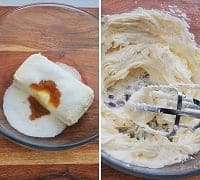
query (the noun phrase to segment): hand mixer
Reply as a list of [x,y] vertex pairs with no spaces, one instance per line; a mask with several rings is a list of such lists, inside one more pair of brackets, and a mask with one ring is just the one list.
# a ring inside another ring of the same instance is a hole
[[180,120],[181,116],[193,117],[194,118],[200,119],[200,100],[194,98],[186,97],[184,94],[180,93],[179,89],[184,89],[184,88],[192,90],[196,89],[200,90],[200,85],[190,84],[181,84],[183,85],[171,86],[156,86],[152,85],[147,87],[145,87],[148,93],[149,94],[150,94],[154,101],[155,104],[156,100],[157,99],[160,103],[161,101],[161,105],[150,104],[146,103],[136,103],[132,102],[131,105],[135,110],[139,110],[166,114],[175,115],[175,118],[173,128],[170,132],[164,133],[160,131],[158,131],[155,133],[163,136],[163,135],[169,138],[174,135],[175,135],[179,127],[183,127],[188,128],[192,130],[194,130],[200,127],[200,122],[196,125],[194,127],[190,127],[186,125],[182,125],[180,124]]

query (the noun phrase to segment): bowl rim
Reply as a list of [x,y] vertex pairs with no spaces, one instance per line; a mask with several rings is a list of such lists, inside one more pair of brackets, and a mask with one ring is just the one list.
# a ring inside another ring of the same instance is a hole
[[[178,171],[165,173],[153,173],[146,170],[150,169],[154,169],[152,168],[142,167],[138,166],[128,163],[126,163],[122,161],[115,158],[108,153],[104,150],[101,150],[101,156],[102,162],[114,169],[130,175],[135,175],[140,177],[144,177],[150,179],[165,179],[178,178],[190,176],[199,175],[200,173],[200,169],[192,170],[179,173]],[[137,167],[135,170],[134,168],[133,168],[134,166]],[[140,170],[136,169],[139,168],[141,168]]]
[[92,13],[86,11],[86,10],[81,9],[81,7],[77,7],[63,3],[49,2],[40,2],[36,3],[31,3],[27,4],[17,7],[10,11],[8,11],[8,14],[14,12],[12,11],[17,11],[28,8],[35,7],[48,6],[57,7],[69,9],[72,9],[76,11],[84,13],[91,16],[97,20],[98,20],[98,17],[93,14],[90,14]]
[[[48,151],[53,151],[69,149],[83,145],[92,141],[98,138],[99,136],[99,131],[96,133],[86,138],[79,141],[73,143],[69,143],[60,145],[44,145],[41,143],[33,143],[29,141],[27,141],[12,135],[8,132],[4,131],[2,127],[0,127],[0,134],[4,136],[6,139],[10,140],[15,143],[20,145],[34,149]],[[18,11],[28,8],[45,6],[60,7],[58,8],[70,9],[83,13],[90,16],[98,21],[98,17],[88,12],[77,7],[76,7],[62,3],[47,3],[43,2],[45,3],[32,3],[17,7],[2,14],[0,17],[4,15],[7,15],[12,13]],[[4,119],[5,118],[6,120],[6,118],[3,112]],[[4,108],[2,107],[1,107],[2,109]]]

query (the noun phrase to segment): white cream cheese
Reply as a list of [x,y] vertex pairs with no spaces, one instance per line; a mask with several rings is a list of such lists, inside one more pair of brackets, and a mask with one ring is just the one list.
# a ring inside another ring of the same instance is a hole
[[[40,54],[33,54],[20,66],[14,75],[14,84],[19,88],[26,92],[32,96],[41,104],[47,109],[58,119],[67,125],[70,126],[76,123],[85,112],[86,112],[93,101],[94,96],[94,92],[91,88],[80,81],[81,79],[80,75],[74,69],[70,68],[70,71],[68,66],[64,66],[58,65],[50,61],[45,57]],[[50,81],[55,83],[56,87],[60,93],[60,101],[58,106],[54,106],[50,103],[50,93],[44,90],[39,91],[32,88],[31,85],[34,84],[40,84],[41,81]],[[77,78],[72,77],[76,76]]]
[[[112,15],[108,15],[103,18],[102,43],[102,149],[109,153],[116,158],[126,162],[140,166],[154,168],[158,168],[186,160],[192,154],[197,153],[200,149],[200,129],[192,130],[185,128],[180,128],[171,140],[163,136],[156,134],[156,131],[166,132],[173,128],[174,116],[139,111],[135,111],[130,108],[132,102],[140,102],[145,101],[149,103],[154,101],[153,97],[144,89],[150,85],[167,85],[190,84],[200,84],[200,50],[195,42],[194,37],[189,31],[189,25],[185,21],[178,18],[157,10],[147,10],[140,8],[136,10],[128,13]],[[187,96],[200,98],[200,90],[185,89],[180,91]],[[189,118],[181,118],[181,123],[193,126],[199,122],[199,119]],[[154,129],[155,133],[152,133],[148,127]],[[157,103],[162,102],[159,99]]]

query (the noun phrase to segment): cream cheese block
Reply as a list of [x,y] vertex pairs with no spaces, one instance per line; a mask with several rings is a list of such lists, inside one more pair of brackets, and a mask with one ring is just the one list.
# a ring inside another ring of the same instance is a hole
[[49,60],[45,57],[40,54],[33,54],[20,66],[14,75],[14,85],[18,88],[32,96],[55,117],[60,120],[68,126],[70,126],[77,122],[80,118],[88,109],[92,102],[94,97],[94,93],[92,89],[80,81],[75,78],[68,72],[55,63]]
[[66,128],[66,124],[65,124],[61,121],[56,119],[52,114],[47,114],[33,120],[30,120],[31,111],[29,101],[28,102],[29,95],[26,93],[17,88],[13,83],[6,91],[3,100],[4,100],[3,105],[4,113],[10,125],[18,131],[28,136],[35,137],[45,138],[50,137],[54,137],[59,134]]

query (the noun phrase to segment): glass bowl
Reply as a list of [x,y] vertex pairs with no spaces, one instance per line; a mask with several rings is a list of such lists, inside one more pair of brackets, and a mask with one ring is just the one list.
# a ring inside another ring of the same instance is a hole
[[[166,166],[162,168],[156,169],[141,167],[137,166],[127,163],[121,161],[113,157],[109,154],[103,150],[101,151],[102,162],[115,169],[123,172],[129,174],[137,176],[144,177],[148,179],[163,179],[168,178],[168,179],[184,177],[189,176],[196,175],[200,174],[200,152],[192,156],[193,158],[182,163],[178,163],[173,165]],[[136,8],[140,7],[148,9],[156,9],[165,10],[169,11],[170,7],[172,9],[178,7],[183,13],[185,12],[190,20],[187,22],[191,25],[190,31],[194,34],[196,42],[200,45],[200,19],[198,15],[200,11],[198,4],[193,1],[188,2],[184,1],[185,2],[179,1],[159,1],[155,0],[147,1],[146,0],[130,1],[129,0],[125,3],[121,1],[116,0],[112,2],[104,0],[102,2],[102,15],[111,14],[115,14],[119,13],[128,12]],[[173,13],[173,10],[170,11]]]
[[129,174],[150,179],[168,179],[184,177],[188,176],[192,176],[200,174],[200,153],[193,155],[193,158],[195,159],[188,160],[182,163],[178,163],[173,165],[166,166],[162,168],[157,169],[141,167],[126,163],[117,159],[113,157],[109,154],[102,150],[101,154],[102,158],[102,162],[115,169],[123,172]]
[[[88,13],[70,6],[58,4],[34,4],[21,7],[13,10],[13,9],[6,11],[0,15],[0,88],[0,133],[10,140],[21,145],[42,150],[60,150],[79,146],[97,138],[99,126],[98,125],[98,18]],[[53,138],[36,138],[27,136],[22,134],[10,126],[4,115],[2,106],[3,102],[3,96],[5,91],[12,82],[14,72],[26,58],[32,54],[40,52],[51,60],[65,63],[74,67],[79,71],[82,76],[82,80],[94,90],[95,94],[95,98],[92,105],[77,124],[66,128],[63,133]]]

